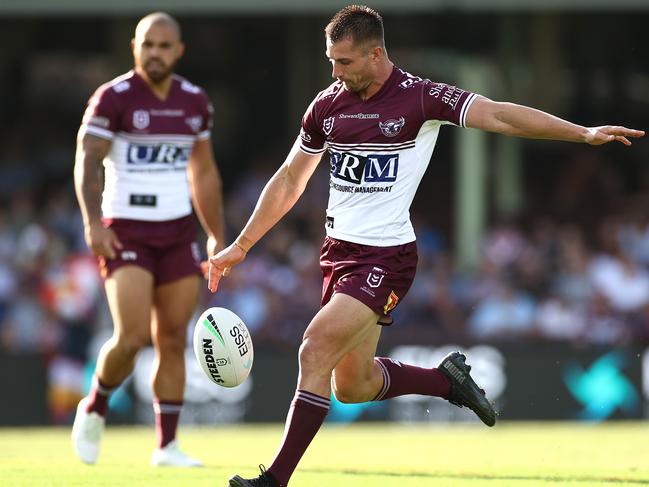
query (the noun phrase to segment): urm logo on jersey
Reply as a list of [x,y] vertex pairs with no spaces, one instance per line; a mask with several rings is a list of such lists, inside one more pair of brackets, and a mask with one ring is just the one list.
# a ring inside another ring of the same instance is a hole
[[332,151],[330,154],[331,172],[333,177],[355,184],[360,184],[364,182],[396,182],[398,171],[399,154],[380,154],[363,156],[346,152],[342,153]]
[[187,163],[191,151],[191,147],[184,147],[171,144],[157,144],[153,145],[131,144],[128,148],[128,153],[127,162],[131,164],[150,164],[154,163],[178,165]]

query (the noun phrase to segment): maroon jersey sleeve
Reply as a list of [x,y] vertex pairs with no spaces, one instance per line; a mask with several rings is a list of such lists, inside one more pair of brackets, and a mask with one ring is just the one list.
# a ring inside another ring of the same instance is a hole
[[112,139],[115,133],[119,128],[120,113],[119,104],[113,87],[107,86],[103,86],[97,89],[89,100],[88,104],[83,117],[82,126],[87,133],[107,139]]
[[300,134],[301,142],[300,149],[309,154],[317,154],[323,152],[325,148],[325,134],[321,126],[321,122],[318,121],[316,114],[316,103],[318,99],[317,97],[310,105],[307,110],[302,119]]
[[202,121],[197,137],[199,139],[206,139],[210,137],[213,124],[214,109],[208,97],[204,91],[201,91],[200,96],[201,97],[200,114]]
[[442,83],[438,83],[427,80],[422,85],[422,102],[425,120],[438,120],[450,123],[464,127],[466,126],[466,115],[471,104],[475,99],[477,95],[454,86]]

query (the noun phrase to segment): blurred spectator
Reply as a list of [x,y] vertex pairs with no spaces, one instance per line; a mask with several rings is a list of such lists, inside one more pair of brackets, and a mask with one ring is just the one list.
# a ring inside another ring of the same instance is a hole
[[588,302],[592,299],[595,292],[594,284],[589,273],[589,253],[585,246],[582,233],[574,225],[568,225],[560,232],[559,241],[558,271],[552,277],[552,290],[564,301],[585,307]]
[[540,338],[555,341],[562,341],[577,342],[582,337],[586,323],[586,318],[582,309],[579,305],[569,302],[568,300],[557,295],[544,300],[540,304],[537,309],[535,319],[535,331]]
[[583,336],[584,342],[593,344],[604,345],[623,345],[628,343],[631,335],[629,330],[621,314],[615,312],[610,305],[607,299],[600,295],[596,295],[589,304],[585,317],[586,326]]
[[607,299],[613,309],[620,312],[631,312],[639,310],[649,303],[649,273],[641,268],[632,258],[621,249],[617,242],[618,230],[618,221],[611,219],[607,219],[601,223],[599,231],[600,240],[603,251],[595,256],[590,266],[590,272],[595,288],[603,297]]
[[475,311],[470,315],[469,322],[471,336],[479,340],[514,341],[528,337],[532,335],[534,322],[535,304],[532,298],[524,292],[516,289],[508,281],[502,281],[496,293],[489,296],[477,304]]
[[483,243],[483,253],[485,258],[499,270],[504,270],[515,264],[521,256],[526,246],[526,241],[521,231],[511,222],[503,221],[488,231]]

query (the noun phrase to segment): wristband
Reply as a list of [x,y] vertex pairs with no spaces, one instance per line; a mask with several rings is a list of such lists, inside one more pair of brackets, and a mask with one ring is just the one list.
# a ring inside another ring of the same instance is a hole
[[247,254],[248,252],[248,250],[244,248],[241,244],[236,241],[234,241],[234,245],[239,248],[245,253]]

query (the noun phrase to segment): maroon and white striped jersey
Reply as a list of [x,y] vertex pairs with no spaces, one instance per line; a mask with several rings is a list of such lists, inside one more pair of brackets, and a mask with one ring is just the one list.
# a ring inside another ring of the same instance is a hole
[[329,237],[352,242],[376,246],[388,246],[404,244],[415,240],[415,234],[410,220],[409,209],[418,186],[428,165],[442,124],[452,124],[464,127],[468,110],[477,95],[449,85],[414,76],[395,67],[386,83],[369,100],[362,100],[357,94],[344,89],[342,82],[337,81],[318,94],[307,110],[302,120],[300,149],[309,154],[317,154],[328,150],[331,164],[329,200],[326,217],[326,230]]
[[122,218],[151,221],[171,220],[185,216],[192,212],[186,169],[191,151],[196,140],[209,138],[212,121],[212,107],[204,91],[180,76],[174,75],[169,93],[165,101],[156,97],[142,78],[133,70],[98,88],[90,99],[82,122],[81,131],[113,141],[111,148],[103,163],[105,170],[105,182],[102,201],[102,215],[106,218]]

